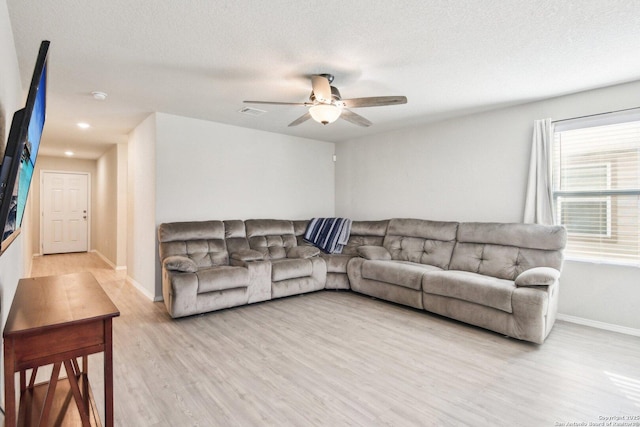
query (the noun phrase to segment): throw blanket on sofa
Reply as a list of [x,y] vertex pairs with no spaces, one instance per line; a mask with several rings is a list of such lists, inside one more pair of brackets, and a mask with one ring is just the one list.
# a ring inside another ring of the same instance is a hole
[[344,247],[347,243],[350,235],[351,225],[351,220],[346,218],[312,218],[307,227],[304,237],[305,240],[327,253],[341,253]]

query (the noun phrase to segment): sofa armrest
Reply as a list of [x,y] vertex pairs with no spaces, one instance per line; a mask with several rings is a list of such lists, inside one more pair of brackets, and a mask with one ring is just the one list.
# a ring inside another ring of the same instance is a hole
[[287,252],[287,258],[311,258],[319,255],[321,251],[317,247],[309,246],[295,246],[290,248]]
[[163,267],[171,271],[186,272],[193,273],[198,270],[197,264],[191,259],[185,256],[175,255],[167,257],[163,260]]
[[230,257],[234,260],[245,262],[256,261],[260,261],[264,260],[264,254],[256,250],[248,249],[231,253]]
[[391,254],[387,250],[387,249],[381,246],[365,245],[366,246],[361,246],[357,248],[357,252],[359,256],[364,258],[368,260],[392,260]]
[[522,272],[515,278],[515,283],[517,287],[536,286],[549,286],[554,284],[558,279],[560,275],[559,271],[553,268],[547,267],[535,267]]

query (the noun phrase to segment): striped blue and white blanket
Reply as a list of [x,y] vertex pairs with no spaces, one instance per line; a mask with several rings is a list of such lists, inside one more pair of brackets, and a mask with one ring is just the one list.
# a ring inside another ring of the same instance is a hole
[[307,226],[304,237],[305,240],[327,253],[341,253],[344,247],[347,243],[350,235],[351,225],[351,220],[346,218],[312,218]]

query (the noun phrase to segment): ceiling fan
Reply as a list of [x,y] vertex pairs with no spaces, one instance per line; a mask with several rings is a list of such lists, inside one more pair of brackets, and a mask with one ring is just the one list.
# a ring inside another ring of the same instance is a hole
[[406,104],[408,99],[404,96],[390,96],[368,97],[348,99],[342,99],[339,90],[330,84],[334,81],[334,76],[330,74],[312,75],[312,90],[308,102],[282,102],[260,101],[244,101],[244,103],[258,104],[289,105],[304,106],[309,107],[308,111],[300,117],[289,124],[289,127],[298,125],[312,118],[316,121],[324,125],[331,123],[340,118],[360,126],[367,127],[373,124],[370,121],[349,109],[354,108]]

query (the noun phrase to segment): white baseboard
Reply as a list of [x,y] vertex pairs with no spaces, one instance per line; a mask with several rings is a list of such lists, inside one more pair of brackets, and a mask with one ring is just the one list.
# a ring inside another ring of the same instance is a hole
[[127,266],[117,266],[111,261],[107,258],[99,251],[94,249],[94,250],[89,251],[96,254],[97,255],[114,270],[119,271],[127,270]]
[[99,251],[95,249],[94,249],[89,252],[95,253],[97,255],[106,263],[113,269],[115,270],[116,268],[115,264],[114,264]]
[[556,319],[568,322],[587,326],[591,327],[620,333],[628,335],[636,336],[640,337],[640,329],[631,328],[613,324],[578,317],[559,313]]
[[101,259],[110,265],[114,265],[111,261],[106,258],[99,250],[95,249],[90,249],[88,252],[97,254]]
[[126,279],[127,283],[131,284],[133,286],[151,301],[155,301],[155,297],[156,296],[151,293],[138,282],[129,276],[127,276]]
[[[134,287],[146,297],[150,300],[155,302],[158,301],[162,301],[162,298],[157,298],[138,282],[134,280],[134,279],[127,275],[126,278],[126,282],[130,284]],[[114,264],[102,254],[97,250],[90,251],[95,253],[105,262],[112,268],[117,271],[126,271],[128,267],[124,266],[117,266]]]

